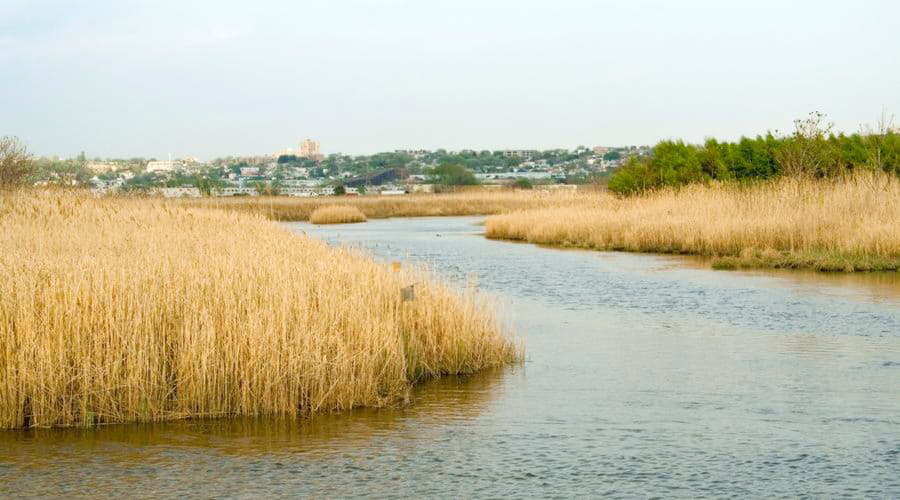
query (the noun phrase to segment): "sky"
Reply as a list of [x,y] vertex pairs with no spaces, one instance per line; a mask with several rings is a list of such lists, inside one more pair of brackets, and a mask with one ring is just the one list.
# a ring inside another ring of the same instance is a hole
[[266,1],[0,0],[0,135],[18,135],[38,155],[72,156],[83,150],[89,157],[212,157],[272,153],[311,138],[321,141],[323,153],[367,154],[398,149],[537,149],[648,144],[667,138],[698,142],[709,136],[726,139],[792,128],[792,121],[814,111],[825,112],[838,130],[855,131],[886,113],[900,113],[900,2],[891,0],[825,1],[620,1],[380,0]]

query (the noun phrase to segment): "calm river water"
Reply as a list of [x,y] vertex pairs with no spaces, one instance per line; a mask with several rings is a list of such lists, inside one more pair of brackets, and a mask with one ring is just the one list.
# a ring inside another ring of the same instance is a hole
[[495,296],[509,327],[525,341],[528,361],[519,366],[462,379],[444,378],[416,389],[414,404],[404,408],[359,411],[301,421],[271,419],[182,422],[159,425],[121,425],[91,429],[0,431],[0,496],[277,496],[590,497],[603,495],[627,497],[836,497],[900,497],[900,275],[836,275],[796,272],[739,272],[710,270],[702,261],[662,256],[557,250],[483,239],[477,218],[382,219],[358,225],[316,227],[300,222],[288,226],[338,243],[364,247],[380,259],[425,263],[437,274],[459,285],[475,279],[479,288]]

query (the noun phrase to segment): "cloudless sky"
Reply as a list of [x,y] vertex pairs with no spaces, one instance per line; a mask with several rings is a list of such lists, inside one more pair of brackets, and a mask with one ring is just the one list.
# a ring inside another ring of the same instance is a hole
[[793,120],[815,110],[826,112],[840,130],[853,131],[878,119],[883,110],[900,114],[900,2],[891,0],[824,1],[594,1],[388,0],[256,1],[0,0],[0,135],[19,135],[36,154],[69,156],[83,150],[90,156],[214,156],[272,153],[308,137],[321,140],[323,152],[366,153],[409,148],[488,149],[650,144],[668,137],[697,142],[708,136],[731,139],[772,129],[791,130]]

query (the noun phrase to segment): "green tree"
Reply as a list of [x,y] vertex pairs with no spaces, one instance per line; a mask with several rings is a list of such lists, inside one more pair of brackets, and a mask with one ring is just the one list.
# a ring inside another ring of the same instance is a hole
[[614,150],[610,150],[603,155],[603,159],[609,161],[621,160],[621,155],[618,151]]
[[35,165],[31,156],[26,147],[19,139],[14,137],[5,136],[0,138],[0,189],[7,189],[25,185],[29,183],[35,172]]
[[458,186],[461,185],[475,185],[479,183],[473,172],[461,164],[454,163],[452,164],[443,164],[436,167],[429,172],[429,177],[433,183],[437,184]]

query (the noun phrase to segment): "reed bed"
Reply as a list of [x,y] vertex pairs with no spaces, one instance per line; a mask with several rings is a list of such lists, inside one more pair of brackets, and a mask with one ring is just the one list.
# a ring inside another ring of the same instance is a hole
[[330,224],[353,223],[365,222],[368,218],[357,207],[344,205],[330,205],[317,208],[310,215],[309,219],[311,223],[318,224]]
[[[315,239],[297,235],[258,216],[179,207],[161,201],[93,198],[60,192],[0,193],[0,393],[0,428],[60,426],[238,415],[299,415],[403,402],[412,383],[440,375],[469,373],[521,359],[521,349],[499,326],[489,305],[473,291],[453,291],[418,269],[392,270],[357,251],[330,247]],[[414,283],[415,301],[402,301],[400,289]]]
[[357,208],[368,218],[485,215],[499,214],[524,209],[574,206],[591,196],[582,191],[570,192],[566,191],[552,192],[537,190],[497,190],[477,189],[453,193],[431,194],[416,194],[393,196],[370,195],[364,196],[344,196],[337,198],[332,196],[310,197],[219,197],[172,200],[177,206],[205,207],[256,214],[278,221],[307,221],[316,209],[337,203]]
[[788,178],[746,185],[731,183],[696,184],[677,189],[665,189],[625,199],[603,194],[580,206],[518,212],[491,217],[486,222],[487,237],[602,250],[695,254],[715,257],[712,266],[720,268],[751,267],[778,267],[841,271],[898,270],[900,266],[900,180],[894,175],[864,172],[838,179],[822,180]]

